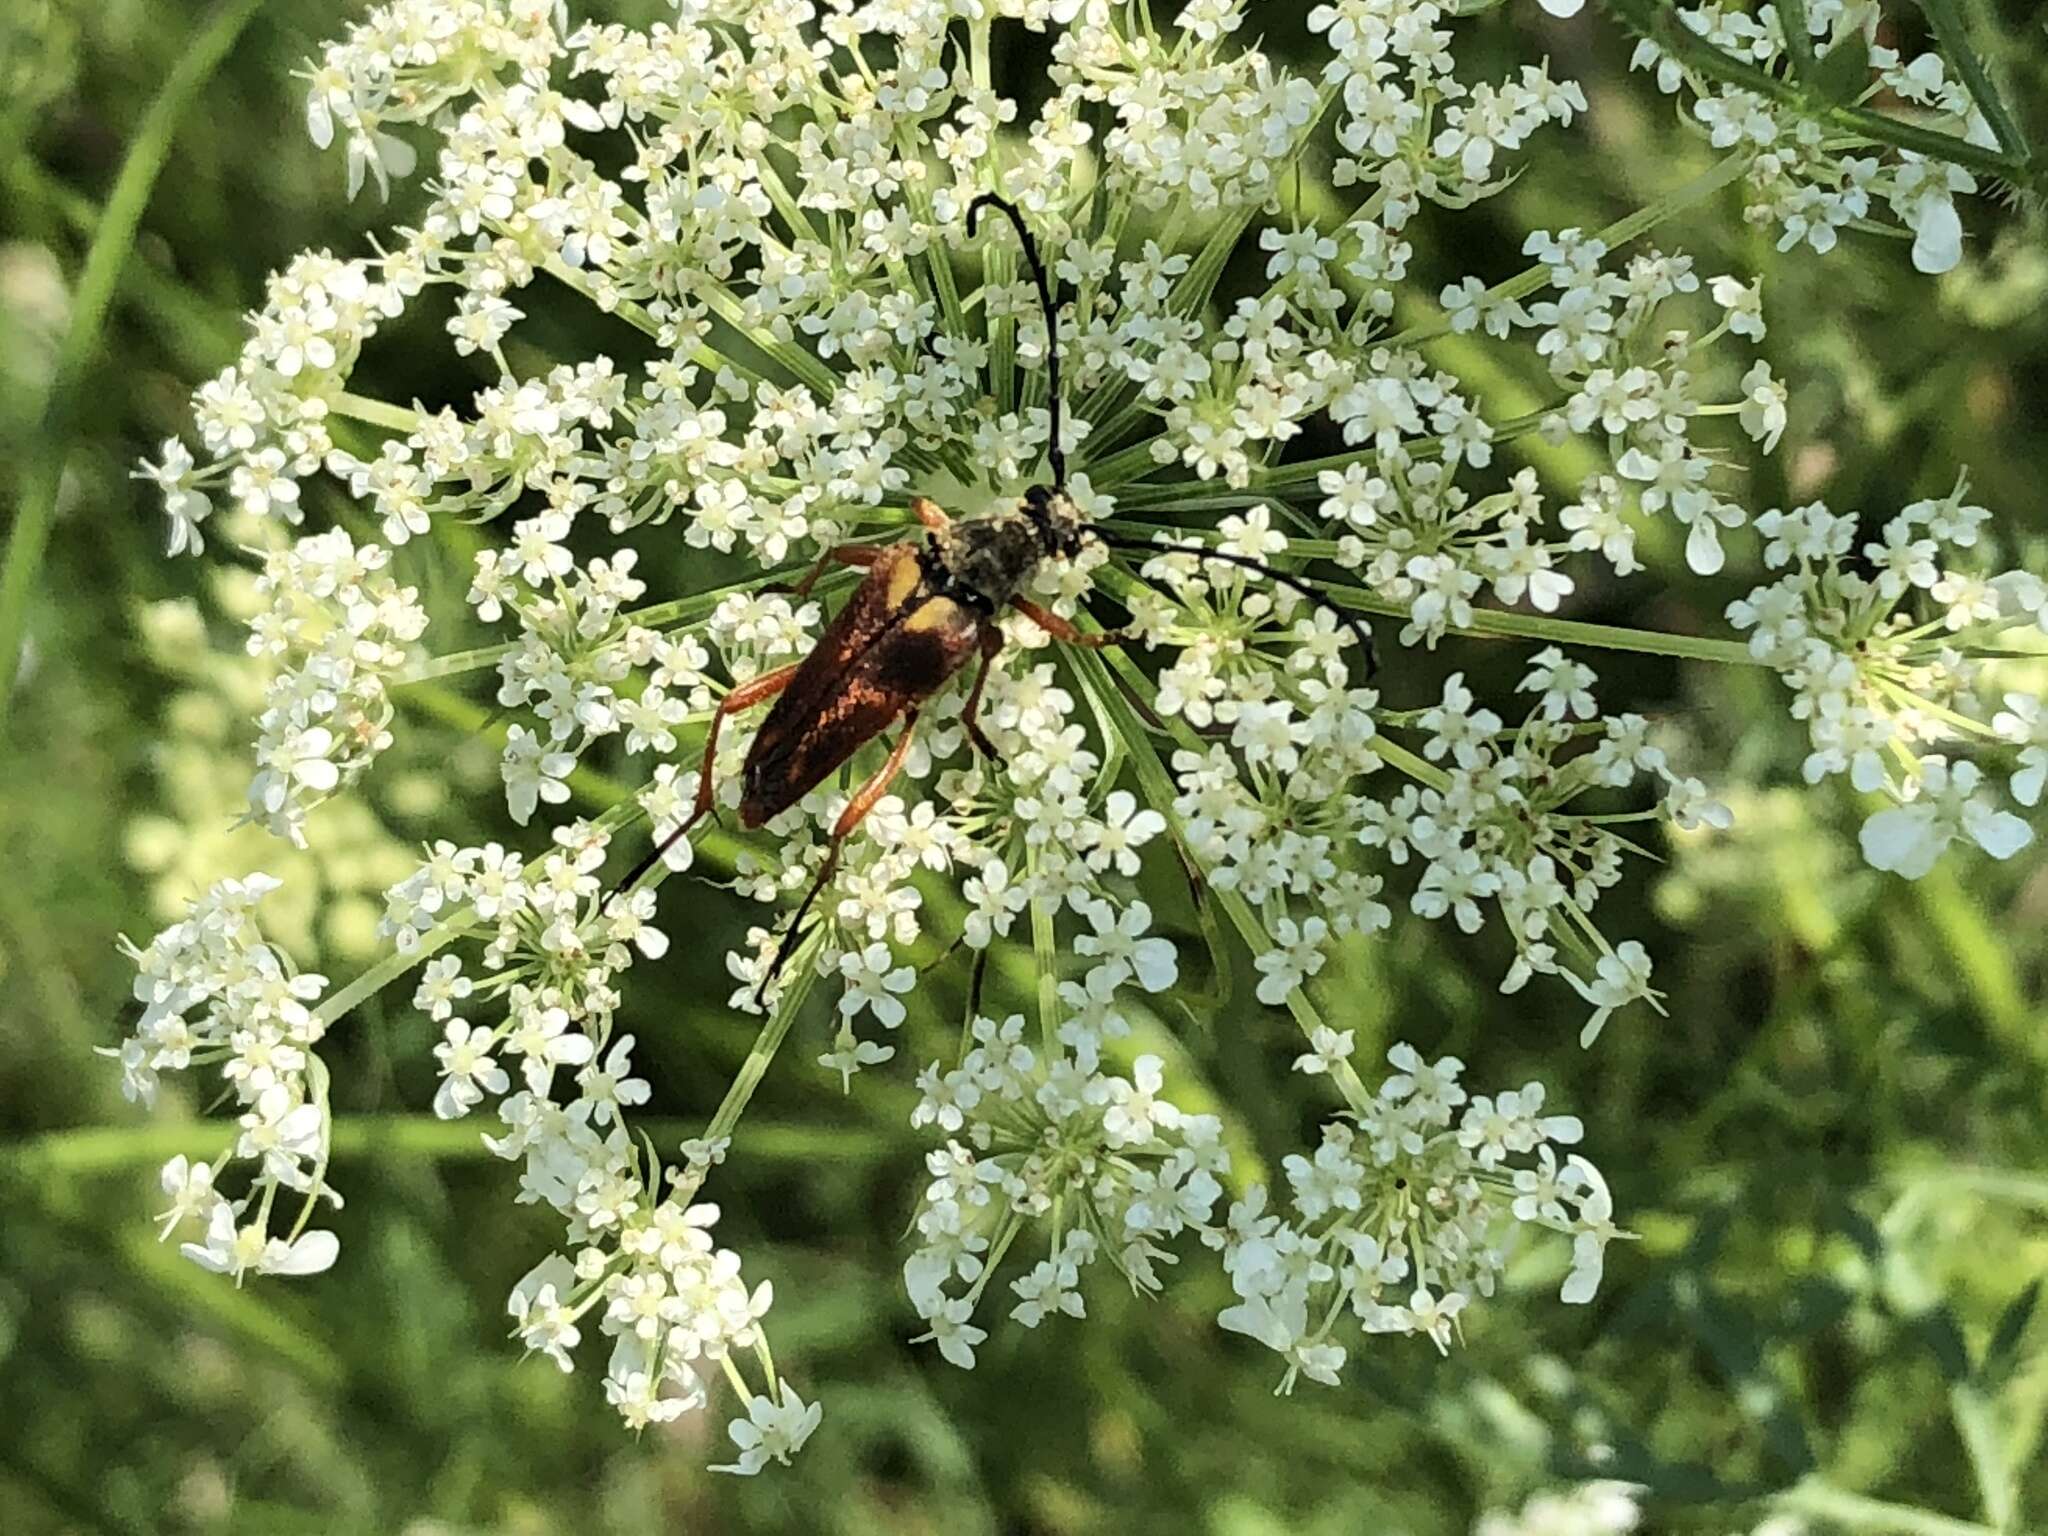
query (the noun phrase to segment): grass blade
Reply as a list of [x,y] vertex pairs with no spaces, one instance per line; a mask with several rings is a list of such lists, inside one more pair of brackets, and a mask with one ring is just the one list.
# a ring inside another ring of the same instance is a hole
[[176,62],[145,115],[103,211],[78,282],[69,326],[61,346],[35,440],[38,445],[22,483],[0,578],[0,738],[4,734],[25,635],[27,610],[42,564],[72,434],[80,389],[88,366],[96,354],[123,265],[131,252],[139,223],[182,118],[264,0],[225,0]]

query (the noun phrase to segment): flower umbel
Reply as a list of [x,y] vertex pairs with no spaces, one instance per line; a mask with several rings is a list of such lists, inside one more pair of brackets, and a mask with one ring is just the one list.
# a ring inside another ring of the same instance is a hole
[[[1589,103],[1545,62],[1481,80],[1456,55],[1479,18],[1433,0],[1336,0],[1309,13],[1317,57],[1293,68],[1263,53],[1244,0],[1156,7],[1124,0],[685,0],[644,31],[509,0],[390,0],[310,67],[308,131],[344,149],[349,192],[419,178],[422,211],[363,257],[307,253],[273,279],[238,360],[195,393],[196,452],[174,440],[142,474],[162,489],[174,555],[246,536],[261,598],[248,649],[273,669],[257,720],[250,817],[301,843],[314,808],[363,784],[402,726],[393,701],[424,682],[487,680],[507,831],[434,838],[384,896],[385,959],[341,994],[296,971],[254,922],[265,880],[223,881],[136,958],[142,1021],[119,1053],[131,1097],[187,1065],[220,1066],[239,1119],[220,1158],[166,1167],[167,1224],[208,1269],[304,1275],[336,1257],[309,1217],[325,1187],[330,1121],[317,1041],[349,1005],[416,969],[447,1120],[475,1113],[563,1237],[509,1298],[514,1335],[565,1371],[602,1334],[605,1396],[636,1429],[706,1406],[724,1378],[738,1474],[796,1454],[820,1422],[768,1350],[769,1282],[748,1285],[705,1194],[751,1094],[818,988],[822,1082],[887,1067],[927,1013],[916,979],[956,946],[971,954],[976,991],[956,1058],[923,1066],[913,1124],[933,1136],[904,1284],[927,1343],[969,1367],[998,1304],[1025,1328],[1086,1316],[1085,1275],[1099,1261],[1149,1293],[1182,1255],[1216,1252],[1238,1298],[1220,1320],[1284,1356],[1284,1379],[1337,1380],[1356,1331],[1455,1339],[1464,1310],[1495,1293],[1509,1233],[1556,1233],[1570,1253],[1562,1299],[1589,1300],[1618,1230],[1609,1188],[1539,1084],[1468,1099],[1459,1064],[1398,1045],[1376,1091],[1353,1069],[1354,1019],[1324,1020],[1311,997],[1399,913],[1501,938],[1499,986],[1568,988],[1590,1007],[1583,1043],[1656,993],[1644,944],[1602,933],[1596,910],[1652,829],[1728,825],[1729,811],[1641,713],[1607,709],[1563,611],[1585,587],[1645,571],[1668,518],[1690,575],[1713,575],[1759,540],[1778,579],[1729,611],[1813,729],[1808,772],[1890,797],[1862,833],[1870,863],[1915,876],[1959,841],[2007,858],[2030,837],[1958,744],[1997,758],[2020,805],[2040,801],[2048,749],[2038,698],[1990,675],[1992,644],[2048,622],[2048,584],[1991,564],[1985,513],[1953,497],[1909,506],[1873,543],[1818,506],[1752,515],[1736,468],[1794,431],[1788,388],[1754,352],[1766,329],[1758,283],[1637,242],[1664,216],[1736,182],[1785,243],[1823,250],[1881,203],[1912,231],[1925,270],[1961,259],[1954,166],[1817,138],[1776,100],[1713,89],[1652,47],[1639,54],[1724,157],[1633,221],[1526,233],[1522,274],[1414,284],[1413,220],[1503,191],[1536,141],[1568,132]],[[762,702],[845,608],[849,573],[799,580],[823,556],[929,543],[913,495],[968,523],[1056,479],[1088,536],[1032,562],[1022,611],[986,612],[985,671],[867,729],[849,763],[744,838],[691,819],[699,794],[733,812],[757,744]],[[1177,1103],[1161,1030],[1183,968],[1161,893],[1186,872],[1253,958],[1256,998],[1300,1021],[1303,1082],[1335,1096],[1314,1151],[1287,1158],[1285,1208],[1258,1188],[1230,1198],[1224,1117]],[[621,1018],[630,971],[665,954],[708,873],[763,910],[725,968],[761,1036],[703,1134],[664,1152],[633,1129],[652,1093]],[[429,291],[484,387],[432,406],[355,392],[364,347]],[[1482,631],[1536,637],[1513,688],[1483,699],[1476,665],[1417,691],[1408,659]],[[634,357],[539,358],[540,315],[578,306],[639,333]],[[993,39],[1016,27],[1049,35],[1050,64],[1029,112],[990,83]],[[1014,232],[968,218],[984,194],[1014,202],[1051,270],[1065,387],[1052,399],[1052,326]],[[1538,408],[1506,415],[1443,338],[1527,364]],[[1961,123],[1968,102],[1937,68],[1871,51],[1878,79]],[[1777,68],[1777,27],[1722,5],[1689,22]],[[1571,440],[1591,472],[1554,489],[1522,449]],[[1816,39],[1868,29],[1869,5],[1809,3]],[[379,542],[304,524],[342,497]],[[615,891],[621,868],[689,822],[645,880]],[[1359,614],[1392,618],[1374,674]],[[819,891],[778,972],[788,907]],[[440,567],[445,533],[473,541],[460,572]],[[1300,193],[1333,143],[1325,197]],[[1063,644],[1115,625],[1121,649]],[[893,749],[902,772],[861,791]]]

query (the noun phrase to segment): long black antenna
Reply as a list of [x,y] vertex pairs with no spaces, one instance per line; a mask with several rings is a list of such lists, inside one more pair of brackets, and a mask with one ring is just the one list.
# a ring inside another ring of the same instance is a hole
[[1255,559],[1197,544],[1157,543],[1144,537],[1112,533],[1095,526],[1088,532],[1105,544],[1115,548],[1158,553],[1181,553],[1250,570],[1294,591],[1350,628],[1362,645],[1368,681],[1378,670],[1377,650],[1369,627],[1354,613],[1339,606],[1305,580]]
[[1061,354],[1057,308],[1035,239],[1018,207],[998,194],[984,192],[970,203],[966,216],[968,237],[974,238],[982,209],[992,205],[1007,215],[1018,233],[1046,320],[1050,352],[1050,444],[1047,457],[1054,476],[1054,489],[1064,489],[1067,477],[1062,431]]

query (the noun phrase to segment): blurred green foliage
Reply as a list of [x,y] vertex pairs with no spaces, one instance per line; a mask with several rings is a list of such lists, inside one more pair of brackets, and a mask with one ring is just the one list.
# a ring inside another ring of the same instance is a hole
[[[157,513],[127,468],[184,421],[188,387],[229,360],[265,272],[305,245],[350,250],[394,211],[341,201],[341,167],[305,142],[293,70],[337,20],[312,0],[264,5],[182,119],[88,364],[74,432],[53,443],[37,427],[84,256],[137,123],[204,14],[181,0],[14,0],[0,19],[0,487],[10,510],[27,467],[61,448],[63,476],[0,766],[0,1531],[650,1531],[1450,1533],[1534,1488],[1588,1474],[1641,1480],[1656,1530],[1732,1531],[1795,1486],[1839,1528],[1956,1535],[2048,1529],[2048,1325],[2029,1309],[2048,1262],[2048,866],[1955,862],[1913,887],[1858,866],[1847,804],[1779,788],[1737,795],[1738,831],[1677,846],[1609,910],[1652,944],[1671,1014],[1619,1019],[1590,1054],[1573,1043],[1580,1005],[1559,989],[1498,998],[1502,954],[1439,930],[1354,949],[1318,983],[1327,1013],[1369,1052],[1399,1037],[1464,1058],[1489,1082],[1539,1075],[1587,1127],[1638,1243],[1615,1252],[1597,1305],[1565,1310],[1542,1263],[1447,1362],[1413,1339],[1372,1352],[1347,1387],[1272,1398],[1273,1357],[1214,1328],[1221,1280],[1195,1273],[1152,1305],[1098,1291],[1087,1324],[997,1331],[971,1375],[908,1348],[898,1241],[919,1176],[906,1074],[875,1074],[848,1100],[794,1048],[760,1095],[718,1183],[724,1234],[777,1289],[775,1347],[828,1417],[795,1469],[746,1483],[705,1474],[719,1415],[632,1442],[585,1379],[517,1358],[499,1300],[552,1234],[466,1127],[432,1123],[428,1024],[386,998],[337,1034],[343,1263],[317,1280],[234,1289],[152,1243],[155,1166],[176,1149],[209,1147],[176,1100],[145,1121],[90,1050],[119,1037],[129,980],[112,935],[145,935],[206,878],[295,859],[260,833],[223,830],[240,796],[248,682],[230,658],[246,577],[159,558]],[[2040,467],[2048,439],[2048,246],[2037,211],[1972,206],[1972,259],[1939,283],[1914,275],[1900,245],[1863,237],[1824,261],[1781,258],[1723,202],[1669,231],[1703,270],[1765,273],[1772,367],[1793,384],[1793,430],[1749,495],[1758,507],[1818,496],[1880,516],[1971,469],[1976,496],[2048,562]],[[1692,175],[1701,152],[1626,66],[1628,39],[1591,12],[1563,25],[1518,2],[1474,30],[1472,68],[1547,51],[1594,100],[1585,136],[1550,144],[1512,191],[1469,216],[1424,218],[1416,285],[1514,270],[1526,228],[1602,224]],[[462,833],[496,777],[468,697],[419,690],[404,740],[355,823],[319,828],[279,932],[307,962],[347,977],[368,945],[373,896],[407,842]],[[1178,1070],[1270,1163],[1307,1133],[1292,1024],[1251,1001],[1241,954],[1210,976],[1187,897],[1163,878],[1154,902],[1181,926],[1202,1012],[1168,1017]],[[723,1008],[719,953],[740,914],[700,891],[711,942],[638,974],[630,1010],[666,1142],[699,1127],[751,1037]],[[1602,675],[1670,724],[1700,772],[1727,784],[1796,784],[1801,741],[1769,676],[1606,657]],[[1709,634],[1752,568],[1739,558],[1722,580],[1581,591],[1575,616]],[[2048,140],[2048,39],[2021,0],[1966,8],[2037,141]],[[367,365],[392,397],[455,398],[479,381],[433,340],[432,319],[407,321]],[[1398,659],[1396,700],[1430,699],[1450,664],[1508,679],[1524,647]],[[1536,383],[1453,341],[1445,357],[1511,412],[1534,402]],[[1306,0],[1258,7],[1276,52],[1304,46]],[[528,344],[607,345],[536,318]],[[934,972],[928,993],[950,1014],[963,978]],[[929,1023],[897,1063],[936,1052],[944,1031]],[[407,580],[462,557],[413,549]],[[1537,466],[1563,486],[1570,462],[1537,446]],[[324,492],[315,520],[350,515]]]

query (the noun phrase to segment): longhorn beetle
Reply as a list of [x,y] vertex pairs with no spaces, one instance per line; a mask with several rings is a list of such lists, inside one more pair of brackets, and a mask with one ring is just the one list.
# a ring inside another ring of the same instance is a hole
[[712,807],[715,790],[712,774],[720,728],[728,716],[773,698],[775,702],[744,759],[740,823],[756,829],[801,799],[899,719],[903,728],[885,762],[855,793],[832,828],[827,856],[790,922],[760,989],[776,977],[794,945],[807,910],[836,871],[845,842],[886,793],[908,757],[920,708],[978,653],[980,661],[961,719],[973,747],[993,761],[999,758],[977,720],[990,665],[1005,643],[997,614],[1007,605],[1026,615],[1058,642],[1094,649],[1123,642],[1123,632],[1085,632],[1021,594],[1042,561],[1074,558],[1089,538],[1123,549],[1173,549],[1255,571],[1337,614],[1361,638],[1370,667],[1373,653],[1370,631],[1299,579],[1249,558],[1200,546],[1159,545],[1092,527],[1066,490],[1058,311],[1034,238],[1017,206],[989,192],[971,202],[965,218],[970,239],[985,208],[997,207],[1016,228],[1049,332],[1049,485],[1032,485],[1009,510],[957,523],[929,498],[914,497],[909,508],[927,531],[924,541],[830,548],[793,591],[803,597],[832,563],[865,569],[866,576],[807,656],[736,687],[720,702],[710,722],[695,802],[689,816],[634,866],[612,891],[630,890]]

